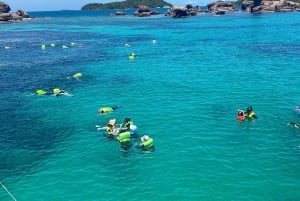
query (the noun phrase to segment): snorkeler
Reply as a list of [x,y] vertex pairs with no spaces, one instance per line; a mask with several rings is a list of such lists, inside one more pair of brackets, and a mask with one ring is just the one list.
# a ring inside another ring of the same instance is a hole
[[120,126],[120,132],[129,131],[130,131],[131,135],[131,137],[135,138],[138,137],[137,134],[137,126],[135,125],[134,124],[132,120],[130,119],[132,118],[125,118],[123,122]]
[[154,140],[147,135],[143,135],[141,138],[141,141],[139,146],[142,150],[144,152],[153,152],[155,149],[153,141]]
[[38,95],[52,95],[52,93],[47,92],[41,89],[39,89],[34,92]]
[[128,151],[132,144],[131,141],[131,135],[129,131],[124,132],[120,133],[117,137],[117,139],[120,143],[121,148],[126,151]]
[[300,125],[295,122],[291,122],[287,124],[291,126],[291,127],[299,129],[300,127]]
[[75,73],[74,75],[71,76],[73,77],[69,76],[66,78],[69,79],[73,78],[77,80],[80,80],[81,76],[82,78],[82,73],[81,72],[77,72],[79,73]]
[[119,133],[119,129],[117,127],[116,123],[116,119],[110,119],[106,125],[107,126],[102,127],[98,125],[96,125],[96,127],[98,131],[105,130],[106,130],[106,134],[107,138],[112,139],[114,139]]
[[249,119],[257,119],[258,118],[253,110],[252,106],[249,106],[246,111],[246,117]]
[[244,111],[239,109],[238,108],[237,119],[239,121],[244,121],[246,119],[246,115]]
[[110,113],[117,109],[121,107],[122,106],[115,106],[111,107],[107,106],[109,107],[103,107],[98,109],[98,113],[99,115],[104,114]]
[[65,90],[61,90],[58,88],[54,88],[53,91],[53,95],[56,96],[64,95],[67,96],[73,96],[73,95],[69,93]]

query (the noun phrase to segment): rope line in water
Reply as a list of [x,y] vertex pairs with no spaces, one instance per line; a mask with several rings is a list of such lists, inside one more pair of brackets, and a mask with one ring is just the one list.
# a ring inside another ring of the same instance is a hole
[[4,185],[4,183],[3,185],[1,181],[0,183],[2,187],[14,201],[18,201],[16,199],[9,191]]

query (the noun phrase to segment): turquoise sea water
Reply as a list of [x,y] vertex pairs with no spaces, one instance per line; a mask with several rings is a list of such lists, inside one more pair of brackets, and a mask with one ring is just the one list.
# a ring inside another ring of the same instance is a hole
[[[183,19],[175,19],[160,15],[147,18],[125,17],[109,17],[107,12],[38,12],[29,14],[37,18],[26,22],[0,25],[0,110],[1,114],[0,141],[0,180],[19,201],[80,201],[151,200],[254,201],[300,201],[300,130],[288,127],[287,123],[293,121],[300,123],[300,117],[294,113],[293,108],[300,103],[299,91],[300,81],[300,13],[277,13],[258,15],[238,13],[217,16],[205,14]],[[131,117],[139,129],[139,135],[147,134],[154,138],[156,151],[151,154],[142,154],[133,146],[127,155],[120,151],[118,141],[109,141],[95,128],[96,124],[104,125],[111,117],[120,122],[126,117]],[[236,121],[237,108],[244,109],[252,105],[258,116],[257,121],[240,123]],[[50,91],[55,87],[68,90],[74,97],[35,96],[34,91],[39,88]],[[108,105],[120,105],[123,107],[108,115],[97,116],[97,108]],[[12,200],[2,187],[0,193],[0,201]],[[82,72],[83,76],[80,81],[66,78],[77,72]],[[129,61],[128,56],[132,52],[137,53],[137,58]],[[46,44],[46,50],[41,49],[42,44]],[[50,43],[55,43],[56,47],[50,47]],[[130,48],[123,45],[130,44]],[[70,47],[64,49],[62,45]]]

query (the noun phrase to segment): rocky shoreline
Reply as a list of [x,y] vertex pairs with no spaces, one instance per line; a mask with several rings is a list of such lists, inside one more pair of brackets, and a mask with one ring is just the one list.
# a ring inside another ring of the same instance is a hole
[[[198,6],[194,7],[190,4],[189,4],[184,7],[174,6],[169,9],[165,15],[176,18],[194,16],[200,13],[212,13],[218,15],[223,15],[229,12],[235,12],[240,10],[244,12],[255,13],[280,12],[285,12],[300,11],[300,3],[288,0],[277,0],[273,1],[269,0],[243,0],[238,2],[226,1],[218,1],[211,3],[207,5],[207,9],[202,9]],[[30,18],[29,14],[22,10],[18,10],[15,12],[10,12],[11,10],[10,6],[5,3],[0,3],[0,23],[7,22],[11,22],[22,21]],[[140,5],[134,14],[134,16],[142,17],[154,15],[161,14],[161,13],[155,11],[151,11],[149,7],[144,5]],[[128,15],[123,11],[117,11],[114,15]]]
[[300,3],[292,1],[286,0],[280,0],[276,1],[264,0],[259,1],[255,0],[243,0],[239,5],[235,2],[223,1],[218,1],[211,3],[207,5],[207,10],[202,10],[198,7],[193,8],[190,4],[185,7],[174,7],[170,8],[166,15],[166,16],[177,17],[182,17],[193,16],[199,13],[211,13],[219,15],[223,15],[226,13],[239,11],[238,6],[242,12],[257,13],[280,12],[285,12],[300,11]]
[[[286,0],[277,0],[273,1],[269,0],[243,0],[239,2],[225,1],[218,1],[208,4],[204,9],[199,6],[194,7],[190,4],[188,4],[184,7],[180,6],[174,6],[169,8],[165,15],[166,16],[177,18],[195,16],[199,13],[210,13],[218,15],[223,15],[227,13],[239,11],[251,13],[257,13],[280,12],[285,12],[300,11],[300,3],[292,1]],[[144,5],[140,5],[134,14],[134,16],[140,17],[144,17],[158,14],[162,14],[155,11],[151,11],[149,7]],[[110,15],[128,15],[123,11],[117,11],[116,13]]]
[[28,19],[30,19],[30,17],[28,13],[22,10],[18,10],[15,12],[10,12],[11,10],[10,6],[7,4],[3,3],[1,4],[0,5],[0,23],[7,22],[11,22],[22,21]]

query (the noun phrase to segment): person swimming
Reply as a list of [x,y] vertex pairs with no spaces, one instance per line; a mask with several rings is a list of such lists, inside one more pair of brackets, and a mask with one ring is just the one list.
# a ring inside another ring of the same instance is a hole
[[121,108],[121,106],[117,106],[119,105],[110,107],[109,106],[100,108],[98,109],[98,113],[99,115],[103,114],[107,114],[110,113],[119,108]]
[[36,90],[35,93],[36,94],[41,96],[42,95],[50,95],[57,96],[62,95],[69,96],[73,96],[73,95],[64,90],[60,90],[59,88],[54,88],[53,91],[53,93],[51,93],[41,89]]
[[73,76],[68,76],[67,79],[69,79],[73,78],[79,81],[80,81],[81,76],[82,78],[82,74],[83,73],[79,72],[72,75]]
[[131,135],[131,137],[135,138],[138,137],[137,134],[137,126],[135,125],[134,124],[132,120],[130,119],[132,118],[125,118],[123,122],[120,126],[120,132],[129,131],[130,131]]
[[96,127],[98,131],[105,130],[106,132],[106,137],[110,139],[115,139],[117,135],[121,132],[120,131],[117,127],[116,123],[116,119],[110,119],[106,125],[107,126],[102,127],[98,125],[96,125]]
[[52,93],[47,92],[41,89],[39,89],[34,92],[38,95],[52,95]]
[[69,93],[65,90],[61,90],[58,88],[54,88],[53,91],[53,95],[56,96],[64,95],[67,96],[73,96],[73,95]]
[[300,127],[300,125],[298,123],[294,122],[290,122],[289,124],[288,122],[288,125],[294,128],[295,128],[299,129]]
[[143,135],[141,138],[141,142],[140,142],[139,146],[142,150],[144,152],[153,152],[155,149],[153,141],[154,140],[147,135]]
[[244,121],[246,119],[246,115],[244,111],[239,109],[238,108],[237,119],[239,121]]
[[108,123],[107,122],[107,126],[106,131],[108,136],[117,136],[119,134],[119,130],[116,125],[116,119],[110,119]]
[[252,106],[249,106],[246,111],[246,117],[249,119],[257,119],[258,118],[253,110]]
[[129,131],[124,132],[120,133],[117,137],[117,139],[120,143],[121,148],[125,151],[128,151],[131,146],[132,146],[131,139],[131,135]]

